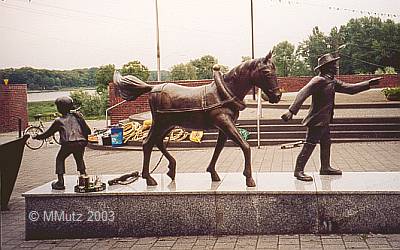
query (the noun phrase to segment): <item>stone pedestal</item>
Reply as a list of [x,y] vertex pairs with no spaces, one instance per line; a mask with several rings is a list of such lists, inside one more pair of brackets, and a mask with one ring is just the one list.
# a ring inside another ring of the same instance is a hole
[[[244,234],[297,234],[320,233],[400,233],[400,172],[382,173],[345,173],[341,176],[320,176],[314,172],[315,182],[302,182],[295,179],[291,173],[274,173],[254,173],[257,187],[249,188],[245,186],[245,178],[239,173],[220,173],[221,182],[212,182],[208,173],[189,173],[177,174],[176,180],[172,182],[165,174],[153,174],[159,185],[154,187],[147,187],[144,179],[125,186],[107,186],[107,190],[95,193],[74,193],[73,188],[76,183],[76,176],[66,176],[66,191],[53,191],[49,182],[24,194],[26,202],[26,239],[82,238],[101,237],[199,235]],[[118,175],[102,176],[104,182]]]

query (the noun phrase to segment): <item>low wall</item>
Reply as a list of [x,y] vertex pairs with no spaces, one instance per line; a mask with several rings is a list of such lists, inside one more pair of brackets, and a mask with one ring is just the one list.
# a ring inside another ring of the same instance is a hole
[[[115,124],[122,120],[127,119],[130,115],[139,113],[149,111],[148,98],[148,94],[144,94],[135,100],[126,103],[111,110],[109,114],[111,118],[111,124]],[[310,76],[306,76],[302,77],[278,77],[278,81],[284,92],[294,92],[298,91],[309,82],[312,77]],[[380,83],[379,88],[400,86],[400,74],[395,74],[393,75],[383,75],[383,79]],[[341,75],[336,78],[349,83],[355,83],[367,80],[378,76],[376,75]],[[167,81],[187,86],[199,86],[208,84],[212,81],[210,78],[206,80],[197,80],[175,81]],[[109,85],[109,101],[111,106],[124,100],[116,95],[114,86],[111,82]],[[160,84],[157,82],[149,82],[149,84]]]
[[10,84],[8,85],[0,84],[0,133],[9,132],[18,130],[18,119],[22,119],[22,129],[26,128],[28,124],[27,99],[27,84]]

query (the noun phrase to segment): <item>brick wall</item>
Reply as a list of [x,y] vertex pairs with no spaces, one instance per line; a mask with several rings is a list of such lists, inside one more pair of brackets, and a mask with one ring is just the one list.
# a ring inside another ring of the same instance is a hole
[[18,130],[18,119],[20,118],[22,121],[22,129],[26,128],[28,124],[27,99],[27,84],[10,84],[8,85],[0,84],[0,133],[9,132]]
[[[113,109],[109,113],[111,120],[111,124],[116,124],[119,120],[127,119],[130,115],[139,113],[149,111],[148,98],[148,94],[144,94],[138,98],[134,101],[127,102]],[[278,77],[278,81],[282,89],[287,92],[295,92],[301,89],[304,85],[308,83],[312,77],[308,76],[303,77]],[[400,87],[400,74],[395,75],[383,75],[384,78],[377,87],[379,88],[388,87]],[[337,78],[348,83],[355,83],[367,80],[378,76],[374,75],[342,75]],[[199,86],[203,85],[208,84],[213,80],[198,80],[176,81],[167,81],[186,86]],[[115,95],[114,85],[110,82],[109,89],[109,98],[110,106],[114,105],[124,100],[123,99]],[[149,82],[149,84],[160,84],[157,82]]]
[[[302,77],[278,77],[278,81],[282,89],[287,92],[295,92],[299,90],[306,84],[310,81],[312,77],[308,76]],[[393,75],[382,75],[384,78],[376,88],[393,87],[400,86],[400,74],[395,74]],[[365,81],[370,79],[374,77],[378,77],[380,75],[341,75],[337,77],[337,78],[345,82],[350,83],[355,83]]]

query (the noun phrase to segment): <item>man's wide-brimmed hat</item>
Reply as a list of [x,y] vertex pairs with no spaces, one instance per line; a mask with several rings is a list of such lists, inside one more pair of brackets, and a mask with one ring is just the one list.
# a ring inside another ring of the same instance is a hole
[[317,67],[314,68],[314,70],[316,70],[325,65],[329,63],[334,62],[340,59],[340,57],[335,57],[331,54],[329,53],[327,54],[326,54],[318,58],[318,63]]

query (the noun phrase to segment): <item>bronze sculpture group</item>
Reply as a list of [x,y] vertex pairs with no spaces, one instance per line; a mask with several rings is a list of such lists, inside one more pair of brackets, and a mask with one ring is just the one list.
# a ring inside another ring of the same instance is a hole
[[[149,171],[150,158],[154,144],[169,161],[167,175],[174,181],[176,173],[176,161],[166,148],[163,141],[164,137],[176,126],[189,129],[202,130],[217,128],[219,132],[216,147],[206,171],[210,173],[212,181],[221,181],[215,168],[218,158],[228,138],[234,142],[241,148],[244,155],[245,164],[243,173],[246,179],[246,185],[253,188],[256,184],[252,177],[251,162],[251,152],[249,144],[243,139],[235,125],[240,111],[245,109],[244,97],[253,86],[260,88],[267,97],[270,103],[279,103],[282,94],[278,85],[275,66],[272,60],[272,54],[270,51],[267,56],[262,58],[246,61],[223,75],[218,67],[214,67],[214,81],[207,85],[196,87],[186,87],[171,83],[166,83],[158,85],[150,85],[131,75],[121,76],[118,71],[114,73],[114,82],[119,95],[126,100],[134,100],[139,96],[145,93],[149,93],[149,102],[153,121],[148,135],[143,144],[143,150],[144,158],[141,176],[145,179],[148,186],[154,186],[158,184]],[[321,175],[342,175],[341,170],[330,167],[330,156],[331,142],[329,125],[333,118],[335,92],[354,94],[368,89],[373,85],[378,85],[381,78],[374,78],[368,81],[355,84],[345,83],[335,78],[339,57],[335,57],[331,54],[325,54],[318,59],[318,66],[314,69],[321,72],[301,89],[289,109],[280,117],[285,121],[292,119],[293,115],[297,114],[302,104],[311,95],[312,101],[308,114],[303,121],[303,125],[307,126],[306,142],[297,158],[294,175],[300,181],[313,181],[312,177],[304,173],[305,166],[317,143],[320,143]],[[35,137],[40,140],[51,135],[55,130],[60,130],[62,146],[56,160],[56,172],[58,176],[58,181],[52,184],[53,189],[64,189],[63,176],[65,171],[64,160],[68,155],[73,154],[77,164],[78,171],[82,174],[86,174],[83,158],[84,149],[87,143],[87,134],[91,132],[85,121],[76,114],[71,116],[72,100],[62,98],[56,100],[56,104],[63,117],[55,121],[51,127],[43,134]]]

